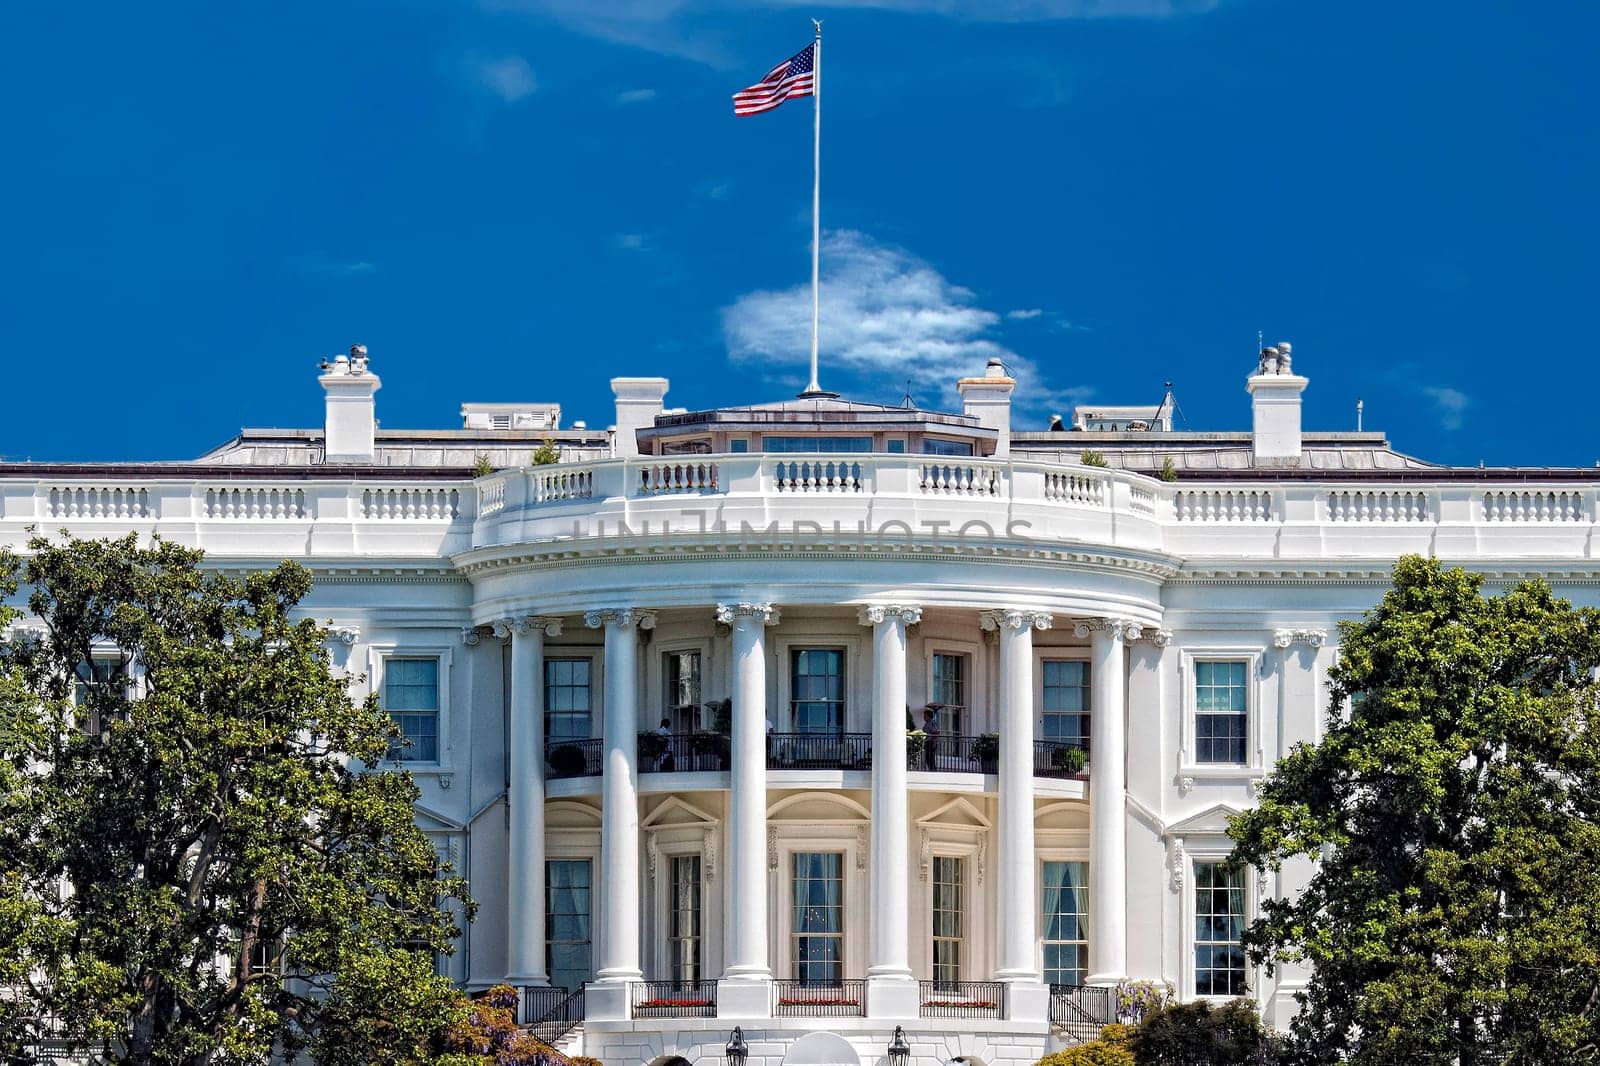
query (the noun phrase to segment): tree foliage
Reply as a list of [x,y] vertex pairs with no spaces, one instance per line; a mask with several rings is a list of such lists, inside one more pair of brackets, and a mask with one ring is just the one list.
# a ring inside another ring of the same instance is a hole
[[1320,743],[1296,747],[1261,785],[1259,807],[1234,817],[1235,860],[1274,870],[1293,856],[1319,860],[1305,892],[1293,900],[1267,900],[1245,936],[1256,962],[1304,961],[1312,970],[1294,1033],[1307,1062],[1369,1064],[1549,1064],[1597,1061],[1600,1013],[1600,731],[1596,727],[1596,671],[1600,666],[1600,613],[1558,600],[1543,581],[1527,581],[1497,596],[1484,596],[1482,577],[1413,556],[1397,562],[1392,590],[1361,621],[1342,625],[1340,661],[1330,672],[1331,719]]
[[[117,541],[31,541],[21,572],[43,635],[0,645],[0,935],[1,978],[20,985],[20,1014],[55,1017],[68,1035],[96,1046],[109,1039],[116,1062],[186,1064],[261,1063],[274,1054],[359,1049],[363,1062],[428,1062],[433,1036],[460,1014],[453,991],[432,969],[433,953],[451,950],[455,929],[444,902],[471,903],[413,820],[418,789],[405,773],[372,772],[396,733],[374,700],[354,701],[327,661],[325,628],[299,615],[311,576],[297,564],[237,577],[202,565],[202,553],[159,541],[144,549],[131,537]],[[0,577],[13,582],[20,563],[0,558]]]

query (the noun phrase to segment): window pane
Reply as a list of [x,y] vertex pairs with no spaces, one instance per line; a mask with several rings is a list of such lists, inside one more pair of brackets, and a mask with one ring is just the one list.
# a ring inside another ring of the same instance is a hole
[[764,435],[762,439],[762,449],[767,452],[794,453],[862,453],[871,452],[871,437],[845,437],[812,435],[796,436]]
[[791,654],[791,714],[794,732],[838,734],[843,731],[844,709],[844,652],[840,649],[794,649]]
[[591,736],[592,711],[590,681],[590,661],[586,659],[546,659],[545,664],[545,733],[547,740],[563,740],[584,739]]
[[438,660],[433,658],[394,658],[385,659],[383,705],[410,744],[397,742],[391,747],[390,758],[403,761],[438,762]]
[[1089,747],[1090,728],[1089,675],[1088,664],[1082,661],[1046,660],[1042,662],[1042,720],[1041,739],[1080,747],[1087,751]]
[[842,879],[843,853],[795,853],[792,857],[792,884],[793,910],[791,925],[795,978],[810,983],[833,984],[842,979],[843,907]]
[[674,981],[690,983],[700,980],[701,971],[701,862],[699,856],[685,856],[672,859],[671,906],[669,917],[669,935],[671,976]]
[[1195,709],[1196,762],[1242,764],[1247,761],[1248,694],[1246,687],[1246,663],[1242,661],[1202,662],[1195,663]]
[[1195,867],[1194,911],[1195,995],[1238,996],[1246,993],[1246,961],[1240,942],[1244,921],[1244,869],[1217,862],[1196,862]]
[[546,958],[548,975],[552,985],[574,990],[593,976],[591,956],[591,861],[584,860],[547,860],[546,865]]
[[952,982],[961,980],[961,958],[964,952],[964,916],[963,905],[964,877],[964,860],[958,857],[936,856],[933,861],[933,895],[932,906],[933,928],[933,980]]
[[1087,929],[1088,915],[1087,864],[1080,861],[1047,861],[1042,864],[1042,898],[1045,981],[1050,984],[1081,985],[1088,971]]

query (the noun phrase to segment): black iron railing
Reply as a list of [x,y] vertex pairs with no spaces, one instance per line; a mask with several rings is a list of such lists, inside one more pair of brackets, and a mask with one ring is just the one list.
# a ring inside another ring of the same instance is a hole
[[640,773],[663,772],[726,771],[729,767],[730,738],[722,734],[710,732],[664,735],[653,733],[640,733],[638,740],[638,769]]
[[924,980],[919,982],[919,1016],[927,1018],[1000,1018],[1002,1013],[1004,986],[999,982],[945,981]]
[[584,987],[580,986],[577,990],[567,994],[556,1002],[554,1006],[543,1015],[534,1017],[528,1025],[529,1032],[543,1042],[553,1046],[575,1028],[584,1021]]
[[1087,754],[1087,737],[1080,741],[1036,740],[1034,744],[1034,776],[1049,778],[1072,778],[1084,774]]
[[1051,1026],[1055,1031],[1076,1043],[1097,1039],[1103,1027],[1117,1021],[1116,992],[1115,987],[1051,984],[1049,1012]]
[[571,778],[602,775],[604,741],[600,738],[571,739],[547,739],[545,743],[546,776],[551,779]]
[[56,1062],[61,1061],[95,1061],[108,1060],[113,1046],[108,1038],[77,1040],[70,1036],[64,1022],[56,1015],[48,1014],[33,1018],[29,1024],[29,1039],[24,1041],[23,1052],[30,1057],[20,1061]]
[[518,1019],[520,1024],[529,1025],[539,1020],[556,1008],[570,993],[568,989],[558,986],[525,986],[520,989]]
[[777,733],[767,735],[767,765],[769,769],[869,769],[871,765],[872,736],[865,733]]
[[631,1016],[635,1018],[688,1018],[715,1017],[717,1012],[717,980],[691,980],[630,982],[630,1000]]
[[969,736],[957,734],[928,734],[919,751],[913,745],[908,751],[908,769],[939,772],[959,772],[993,774],[997,772],[998,742],[995,736]]
[[845,979],[833,982],[816,982],[796,980],[774,980],[776,998],[775,1011],[780,1016],[831,1017],[865,1016],[866,981]]

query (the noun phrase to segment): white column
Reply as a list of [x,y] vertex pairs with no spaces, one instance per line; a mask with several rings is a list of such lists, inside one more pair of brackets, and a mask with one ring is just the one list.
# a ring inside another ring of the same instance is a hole
[[508,798],[507,983],[517,986],[548,985],[545,955],[545,775],[543,745],[543,639],[561,634],[562,620],[527,616],[494,622],[495,635],[511,639],[510,710],[508,730],[509,780]]
[[1076,625],[1077,635],[1091,637],[1091,753],[1089,771],[1091,833],[1089,867],[1090,984],[1111,985],[1127,977],[1126,680],[1126,642],[1142,635],[1140,625],[1123,619],[1092,619]]
[[998,886],[1000,939],[995,976],[997,980],[1039,983],[1041,975],[1037,954],[1038,916],[1035,856],[1034,795],[1034,722],[1032,630],[1051,628],[1051,615],[1034,611],[1007,609],[985,612],[980,619],[983,629],[998,632],[1000,653],[999,838]]
[[[636,629],[654,627],[654,614],[632,608],[612,608],[586,612],[585,621],[590,628],[604,628],[604,690],[601,861],[597,882],[601,895],[600,942],[597,979],[602,984],[621,985],[642,979],[640,960],[640,837],[637,780],[637,737],[639,730],[637,700],[638,639]],[[602,1018],[616,1016],[616,1005],[608,1000],[601,1013]],[[625,995],[621,1000],[622,1016],[626,1015]]]
[[719,1013],[726,1017],[767,1017],[771,1013],[766,860],[767,701],[765,627],[778,623],[779,611],[768,603],[730,603],[716,606],[716,621],[731,627],[732,679],[732,730],[730,764],[730,797],[726,864],[731,896],[726,928],[724,976],[719,986]]
[[873,628],[872,695],[872,812],[871,833],[870,950],[867,973],[867,1014],[871,1017],[916,1018],[919,1012],[918,988],[909,963],[909,847],[906,714],[907,688],[906,628],[920,621],[922,608],[902,605],[869,605],[859,609],[858,621]]

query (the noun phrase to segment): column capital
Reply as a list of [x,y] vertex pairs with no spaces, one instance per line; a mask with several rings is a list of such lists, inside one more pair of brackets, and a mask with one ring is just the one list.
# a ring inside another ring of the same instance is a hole
[[1171,643],[1173,636],[1172,631],[1164,628],[1156,628],[1143,630],[1143,638],[1158,649],[1164,649]]
[[734,603],[718,603],[715,607],[715,619],[718,624],[731,626],[738,618],[753,618],[768,626],[778,625],[780,619],[780,609],[770,602],[736,602]]
[[514,633],[520,635],[528,635],[538,631],[548,637],[558,637],[563,633],[564,621],[561,617],[549,616],[524,615],[498,619],[490,623],[494,636],[503,640],[508,638]]
[[1047,612],[1015,608],[1003,608],[981,612],[979,618],[982,630],[989,631],[1037,629],[1041,631],[1051,629],[1053,625],[1053,616]]
[[636,626],[641,629],[650,630],[654,628],[656,623],[656,615],[654,611],[630,607],[618,607],[596,609],[585,612],[584,620],[587,627],[596,629],[604,626],[617,625],[628,629]]
[[908,627],[920,623],[922,615],[922,607],[897,604],[871,604],[858,607],[858,622],[862,625],[875,625],[891,620],[898,620]]
[[1296,643],[1302,643],[1313,649],[1322,648],[1326,642],[1327,636],[1324,630],[1302,629],[1280,629],[1275,631],[1273,640],[1274,648],[1285,649]]
[[468,625],[461,628],[461,637],[463,644],[469,647],[474,647],[478,645],[480,641],[481,635],[477,626],[473,625]]
[[330,626],[327,633],[326,643],[335,643],[350,647],[355,644],[360,634],[359,626],[347,624]]
[[1107,632],[1115,639],[1119,639],[1125,642],[1136,640],[1142,636],[1144,631],[1141,624],[1130,619],[1113,617],[1093,617],[1077,620],[1074,625],[1074,634],[1080,638],[1089,636],[1096,632]]

